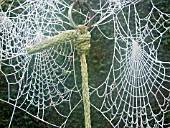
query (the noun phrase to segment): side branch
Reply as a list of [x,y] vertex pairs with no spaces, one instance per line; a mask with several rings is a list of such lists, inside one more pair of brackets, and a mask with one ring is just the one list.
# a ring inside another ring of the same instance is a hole
[[69,30],[65,31],[57,35],[46,39],[41,42],[36,44],[32,46],[26,47],[27,53],[30,54],[31,54],[43,51],[43,50],[48,49],[59,44],[60,43],[67,42],[65,41],[75,40],[77,38],[78,34],[77,30]]

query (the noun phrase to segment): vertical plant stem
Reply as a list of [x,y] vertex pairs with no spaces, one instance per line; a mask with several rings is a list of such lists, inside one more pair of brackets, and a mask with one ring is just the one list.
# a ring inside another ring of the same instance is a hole
[[82,79],[82,92],[83,100],[84,108],[85,124],[85,128],[91,128],[90,112],[90,103],[89,92],[88,81],[88,77],[87,66],[85,53],[81,53],[80,56],[81,67]]

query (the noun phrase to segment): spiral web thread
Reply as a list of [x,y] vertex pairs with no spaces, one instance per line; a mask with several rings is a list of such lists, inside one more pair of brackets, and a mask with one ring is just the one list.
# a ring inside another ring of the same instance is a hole
[[[158,52],[163,36],[169,29],[170,15],[162,12],[151,2],[151,7],[149,12],[143,16],[139,10],[142,1],[128,0],[100,0],[97,6],[94,7],[95,17],[99,17],[91,30],[91,34],[96,27],[103,36],[114,44],[111,55],[113,55],[109,71],[104,82],[96,87],[90,86],[90,93],[91,99],[96,99],[91,101],[91,106],[100,112],[108,121],[112,127],[151,127],[155,126],[164,127],[170,124],[165,118],[170,112],[170,89],[169,85],[170,79],[169,62],[164,62],[160,60]],[[1,97],[1,101],[11,104],[14,108],[9,125],[11,125],[14,113],[16,107],[24,111],[38,119],[56,127],[64,127],[72,113],[82,102],[81,87],[76,76],[75,55],[76,54],[73,42],[70,41],[61,43],[57,46],[33,55],[27,55],[25,47],[32,45],[41,41],[46,38],[53,36],[69,28],[67,12],[70,4],[68,1],[50,0],[28,0],[24,2],[20,2],[16,0],[9,5],[7,10],[0,10],[0,51],[0,70],[6,79],[8,84],[5,91],[1,90],[2,94],[8,92],[6,97]],[[107,35],[100,28],[108,23],[113,24],[114,36]],[[86,17],[85,24],[89,22],[88,15],[83,14],[81,10],[76,12]],[[8,71],[3,67],[8,66]],[[1,5],[2,7],[5,2],[2,2]],[[17,3],[18,7],[14,7]]]

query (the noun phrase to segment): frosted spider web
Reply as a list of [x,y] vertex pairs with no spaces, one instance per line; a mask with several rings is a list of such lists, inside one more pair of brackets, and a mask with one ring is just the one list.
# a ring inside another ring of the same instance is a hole
[[[95,86],[90,85],[91,106],[101,113],[108,121],[112,127],[164,127],[170,125],[166,118],[170,113],[169,74],[169,62],[164,62],[159,59],[158,52],[163,36],[169,29],[170,15],[162,12],[151,2],[151,7],[148,13],[143,16],[138,8],[142,1],[120,0],[100,0],[96,6],[91,5],[95,14],[94,18],[99,17],[92,27],[90,32],[97,28],[106,40],[109,40],[114,46],[110,53],[113,58],[109,60],[111,64],[104,81]],[[20,109],[40,120],[56,127],[64,127],[72,114],[82,103],[81,86],[80,77],[77,76],[77,65],[75,64],[77,57],[73,42],[64,42],[55,47],[33,55],[28,55],[24,48],[41,41],[46,38],[53,36],[65,30],[70,29],[67,13],[70,3],[68,1],[50,0],[28,0],[24,2],[17,0],[12,2],[5,11],[2,8],[5,2],[1,2],[0,21],[0,31],[1,37],[0,50],[0,70],[4,76],[7,82],[6,89],[7,93],[6,97],[1,97],[0,100],[14,106],[13,111],[9,125],[10,126],[15,115],[15,108]],[[108,24],[112,25],[113,32],[108,34],[100,28]],[[81,11],[73,10],[86,18],[84,24],[89,22],[89,13],[85,14]],[[5,90],[1,90],[2,94],[6,94]],[[3,67],[8,66],[8,71]],[[17,7],[13,6],[17,4]]]
[[128,5],[126,8],[122,9],[113,17],[114,23],[115,36],[114,43],[114,50],[112,62],[108,76],[103,84],[93,90],[92,95],[97,96],[104,101],[99,105],[94,102],[92,105],[106,117],[113,127],[165,127],[169,125],[170,121],[164,119],[170,112],[170,89],[169,84],[170,80],[169,71],[170,70],[169,65],[170,63],[159,60],[158,55],[158,48],[160,47],[163,35],[169,30],[170,26],[170,15],[162,12],[155,6],[151,0],[152,8],[148,14],[144,16],[139,15],[137,7],[142,3],[132,4]]

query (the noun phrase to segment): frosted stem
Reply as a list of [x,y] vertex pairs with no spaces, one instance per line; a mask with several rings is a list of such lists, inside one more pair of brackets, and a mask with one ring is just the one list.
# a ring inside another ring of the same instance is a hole
[[90,103],[89,92],[88,81],[88,77],[87,66],[85,53],[82,53],[80,56],[81,67],[82,83],[82,92],[83,100],[84,108],[85,124],[85,128],[91,128],[90,112]]

